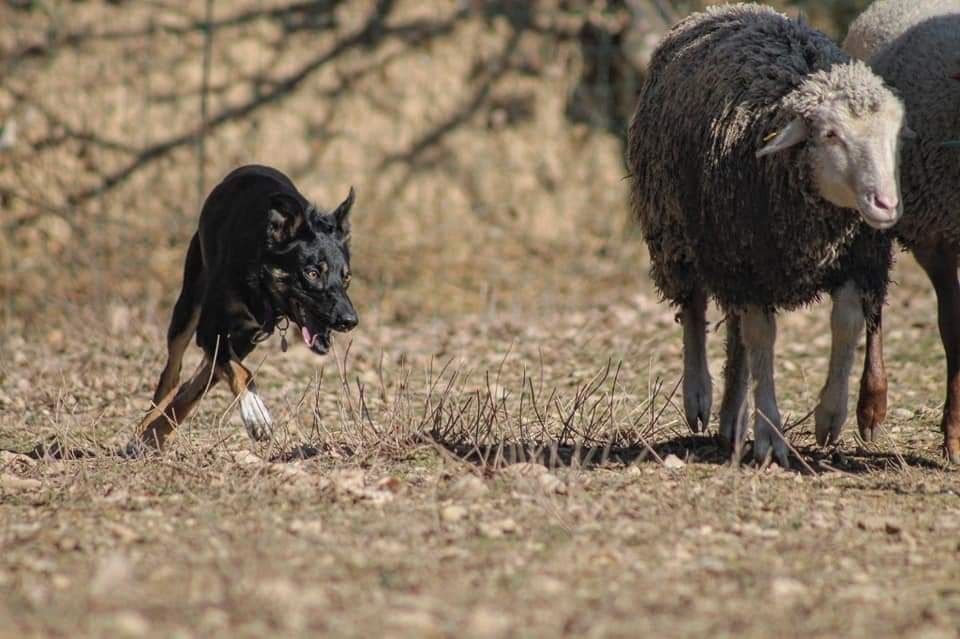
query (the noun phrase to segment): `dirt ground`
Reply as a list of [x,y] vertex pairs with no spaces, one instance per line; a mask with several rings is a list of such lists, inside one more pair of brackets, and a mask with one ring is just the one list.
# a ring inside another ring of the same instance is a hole
[[[8,338],[2,352],[3,392],[0,396],[1,448],[24,452],[51,436],[94,457],[56,461],[3,452],[0,495],[0,635],[11,636],[428,636],[526,637],[531,636],[956,636],[960,615],[960,507],[956,472],[943,466],[938,450],[942,366],[932,296],[910,258],[902,258],[889,308],[886,334],[892,405],[886,438],[866,449],[857,445],[850,422],[842,445],[829,452],[813,448],[809,419],[791,428],[789,436],[802,455],[791,470],[729,467],[709,438],[688,436],[673,399],[679,373],[679,331],[668,308],[658,304],[646,278],[624,276],[624,287],[608,289],[608,303],[538,315],[501,312],[399,327],[370,312],[351,340],[338,340],[336,357],[317,358],[299,344],[283,355],[274,338],[251,356],[281,432],[272,447],[251,448],[224,389],[213,390],[166,455],[142,461],[109,456],[109,445],[128,436],[148,401],[161,356],[162,321],[119,306],[104,314],[105,327],[52,333],[43,338]],[[777,349],[781,408],[795,423],[813,407],[827,355],[827,308],[823,305],[784,317]],[[713,338],[710,349],[717,377],[721,340]]]
[[[777,367],[779,400],[797,456],[789,469],[730,466],[709,436],[691,436],[678,411],[680,328],[650,286],[641,241],[628,230],[621,127],[647,51],[656,43],[656,24],[624,22],[629,6],[693,8],[710,2],[363,0],[327,2],[228,0],[213,2],[210,77],[202,82],[207,3],[52,0],[0,3],[0,637],[352,637],[674,637],[957,637],[960,624],[960,504],[957,470],[945,467],[939,452],[944,369],[932,292],[910,257],[899,262],[884,323],[891,402],[885,436],[870,446],[858,444],[852,418],[839,447],[815,448],[810,418],[828,361],[828,308],[824,305],[781,317]],[[163,456],[131,460],[112,455],[145,413],[162,364],[163,337],[202,192],[236,165],[253,161],[279,166],[322,205],[338,201],[354,183],[352,294],[362,325],[325,357],[315,357],[298,341],[284,354],[275,335],[248,359],[278,428],[272,445],[251,446],[225,389],[213,389]],[[862,3],[777,2],[821,25],[838,8]],[[710,349],[718,408],[723,325],[714,309]],[[206,126],[201,119],[201,95],[208,97]]]

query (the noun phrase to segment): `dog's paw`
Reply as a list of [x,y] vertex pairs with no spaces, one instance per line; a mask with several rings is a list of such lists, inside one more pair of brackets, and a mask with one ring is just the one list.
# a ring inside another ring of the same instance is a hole
[[271,416],[259,395],[254,392],[246,391],[240,397],[240,411],[242,420],[251,439],[258,442],[269,440],[273,432]]

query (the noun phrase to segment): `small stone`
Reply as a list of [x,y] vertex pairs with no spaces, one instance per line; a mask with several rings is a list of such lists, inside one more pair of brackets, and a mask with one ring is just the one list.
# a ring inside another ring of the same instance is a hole
[[538,483],[543,491],[548,494],[552,493],[563,494],[567,492],[565,484],[556,476],[549,472],[543,474],[538,477]]
[[491,538],[498,538],[515,533],[519,530],[516,522],[511,518],[506,518],[495,522],[487,522],[480,525],[479,528],[481,535]]
[[468,636],[485,638],[492,638],[506,636],[510,630],[510,623],[504,610],[493,610],[485,608],[477,608],[470,616],[467,622],[466,633]]
[[792,598],[804,595],[807,589],[803,583],[795,579],[786,577],[778,577],[773,580],[771,587],[775,597]]
[[0,477],[0,487],[6,491],[15,492],[29,491],[38,489],[43,485],[39,480],[26,478],[22,478],[12,475],[5,474]]
[[364,492],[365,480],[365,472],[361,469],[342,469],[330,473],[330,479],[337,491],[342,492],[347,494],[360,495]]
[[125,333],[129,329],[131,322],[130,312],[129,307],[121,305],[114,305],[109,309],[108,323],[112,333],[116,334]]
[[489,490],[486,484],[481,479],[474,475],[470,474],[462,477],[455,481],[451,487],[451,494],[462,499],[476,499],[485,495]]
[[891,411],[891,416],[896,419],[903,420],[907,420],[913,418],[914,414],[911,410],[904,408],[896,408]]
[[59,351],[64,349],[66,341],[65,334],[60,329],[54,329],[47,334],[47,343],[52,349]]
[[676,470],[685,467],[686,463],[674,454],[669,454],[664,458],[663,463],[664,467],[671,470]]
[[307,521],[296,519],[288,523],[288,529],[291,533],[299,536],[312,537],[319,536],[323,530],[323,526],[321,520],[311,520]]
[[516,463],[508,466],[503,470],[504,474],[516,477],[536,477],[548,472],[547,468],[541,464],[527,463]]
[[216,608],[208,608],[200,618],[200,626],[207,630],[211,630],[221,628],[227,625],[230,620],[229,614],[223,610]]
[[446,522],[453,523],[461,520],[467,516],[467,509],[459,505],[448,505],[441,510],[441,519]]
[[119,635],[130,637],[138,637],[146,635],[150,629],[150,625],[146,618],[134,611],[120,612],[113,618],[113,625]]
[[132,566],[128,558],[119,554],[114,554],[103,558],[99,563],[90,584],[90,592],[96,597],[106,598],[117,592],[131,580],[133,576]]
[[376,483],[376,489],[383,491],[387,491],[394,494],[399,492],[403,483],[396,477],[389,476],[381,479]]
[[406,631],[412,636],[418,636],[429,637],[441,635],[441,628],[430,612],[426,610],[396,610],[386,617],[389,625],[400,628]]
[[140,532],[121,523],[111,523],[108,526],[113,534],[114,534],[121,543],[128,544],[134,543],[142,540],[143,538]]
[[511,518],[507,518],[500,521],[499,524],[502,531],[506,534],[511,534],[517,532],[518,527],[515,521]]
[[77,539],[70,537],[65,537],[60,539],[57,543],[58,548],[63,551],[67,552],[74,551],[79,549],[80,545]]
[[264,460],[249,450],[241,450],[243,451],[238,451],[232,454],[233,461],[239,465],[246,466],[252,466],[264,464]]
[[557,595],[564,591],[565,587],[563,582],[552,577],[542,575],[534,578],[531,582],[531,588],[536,592],[543,595],[552,596]]
[[874,516],[865,516],[857,521],[857,527],[866,531],[874,531],[885,530],[886,526],[886,520],[880,517]]

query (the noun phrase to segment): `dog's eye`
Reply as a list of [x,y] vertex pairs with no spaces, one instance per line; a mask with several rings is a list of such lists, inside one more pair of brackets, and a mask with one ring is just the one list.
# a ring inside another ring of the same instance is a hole
[[320,271],[315,268],[307,268],[305,272],[306,277],[311,280],[317,280],[320,276]]
[[349,271],[345,271],[343,277],[343,282],[344,288],[348,288],[350,284],[352,277],[350,272]]

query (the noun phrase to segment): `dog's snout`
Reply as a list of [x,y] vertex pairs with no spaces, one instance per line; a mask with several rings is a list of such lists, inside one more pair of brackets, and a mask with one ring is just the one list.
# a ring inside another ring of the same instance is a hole
[[336,319],[332,327],[335,330],[341,332],[346,332],[352,330],[358,325],[359,321],[357,314],[352,308],[351,310],[340,313]]

